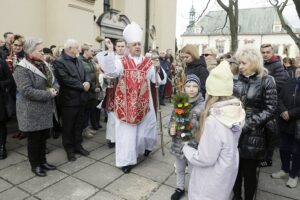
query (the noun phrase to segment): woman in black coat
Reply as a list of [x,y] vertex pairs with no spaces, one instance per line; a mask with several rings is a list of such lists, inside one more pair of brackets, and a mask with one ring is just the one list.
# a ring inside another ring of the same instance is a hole
[[282,165],[280,171],[272,174],[271,177],[276,179],[287,177],[289,174],[289,178],[286,184],[287,187],[294,188],[297,186],[298,180],[298,174],[300,170],[300,123],[298,129],[296,121],[300,120],[300,68],[297,68],[295,72],[295,77],[290,79],[284,84],[279,96],[279,107],[278,107],[280,115],[279,121],[280,134],[281,132],[280,156]]
[[257,185],[256,171],[260,160],[264,159],[266,149],[265,144],[266,136],[264,131],[264,127],[268,121],[274,117],[277,106],[277,96],[276,85],[273,77],[267,75],[266,69],[263,66],[263,59],[258,49],[251,48],[247,47],[238,51],[236,56],[240,63],[239,70],[240,68],[240,73],[238,81],[234,84],[234,95],[242,100],[246,114],[246,119],[239,142],[240,161],[238,175],[234,187],[234,199],[242,199],[241,190],[243,179],[244,181],[245,200],[252,200],[256,191]]
[[186,45],[186,46],[182,48],[181,53],[181,55],[180,55],[186,66],[185,72],[186,76],[191,74],[195,74],[200,80],[201,84],[201,92],[204,96],[205,98],[206,91],[205,86],[206,80],[209,74],[208,70],[207,69],[205,61],[203,57],[199,57],[199,55],[198,51],[196,47],[192,45]]
[[11,73],[6,63],[0,59],[0,160],[4,159],[7,157],[6,146],[5,148],[6,143],[7,133],[6,123],[13,113],[14,115],[15,104],[10,97],[11,96],[10,91],[14,84],[13,78]]

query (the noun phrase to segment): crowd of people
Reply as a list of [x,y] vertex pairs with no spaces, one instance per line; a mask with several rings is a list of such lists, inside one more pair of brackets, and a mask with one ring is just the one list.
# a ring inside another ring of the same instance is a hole
[[278,172],[271,174],[274,179],[289,177],[286,183],[287,187],[293,188],[297,186],[300,168],[300,58],[295,59],[287,57],[282,58],[274,54],[272,44],[262,44],[260,48],[249,46],[241,48],[234,54],[228,53],[219,57],[216,48],[207,47],[200,56],[195,45],[187,45],[174,55],[171,49],[164,51],[151,50],[143,56],[142,51],[142,30],[138,24],[132,22],[123,30],[123,38],[112,42],[109,38],[103,41],[107,50],[96,51],[92,45],[87,43],[81,44],[73,39],[67,39],[63,46],[46,48],[41,39],[27,37],[9,32],[4,34],[5,42],[0,48],[0,160],[6,159],[8,154],[6,148],[7,129],[6,124],[16,114],[19,131],[16,137],[20,139],[27,137],[28,156],[32,172],[39,177],[47,176],[47,170],[55,170],[56,166],[49,164],[46,158],[47,147],[46,140],[61,130],[62,142],[69,162],[77,161],[76,153],[87,157],[90,153],[82,147],[83,138],[93,138],[100,126],[100,113],[103,113],[106,124],[106,140],[109,148],[115,148],[115,165],[128,174],[136,164],[139,154],[148,157],[157,143],[157,107],[166,105],[166,99],[175,94],[187,94],[189,110],[188,120],[193,138],[187,141],[177,137],[178,133],[184,134],[179,126],[178,112],[184,112],[177,108],[173,110],[167,131],[172,139],[170,153],[175,156],[176,188],[170,200],[179,200],[185,193],[185,180],[186,170],[190,175],[188,194],[190,200],[208,199],[225,200],[229,199],[232,193],[235,200],[252,200],[256,194],[259,168],[272,165],[272,160],[274,149],[278,146],[282,165]]

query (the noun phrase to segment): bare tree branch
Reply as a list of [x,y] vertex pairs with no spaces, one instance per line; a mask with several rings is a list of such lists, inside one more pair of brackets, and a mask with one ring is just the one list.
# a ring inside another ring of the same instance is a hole
[[206,5],[204,9],[200,15],[198,16],[196,21],[195,22],[195,23],[199,21],[197,20],[201,20],[200,19],[204,13],[207,9],[209,4],[211,1],[209,0]]
[[288,0],[285,0],[285,1],[281,3],[279,7],[279,11],[282,13],[288,2]]
[[223,27],[215,29],[217,30],[215,31],[220,30],[221,30],[223,36],[224,35],[225,35],[223,31],[226,26],[228,19],[228,14],[226,14],[225,21]]
[[273,0],[269,0],[269,3],[273,6],[277,6],[279,4],[278,0],[274,0],[274,4],[272,1]]
[[229,9],[229,7],[224,4],[221,0],[217,0],[218,3],[227,13]]
[[294,41],[299,49],[300,49],[300,38],[295,34],[290,26],[286,23],[282,13],[288,1],[289,0],[284,0],[286,1],[282,4],[280,4],[279,5],[278,0],[275,1],[278,3],[274,3],[270,0],[269,1],[272,6],[273,6],[277,13],[283,28],[287,31],[287,33]]

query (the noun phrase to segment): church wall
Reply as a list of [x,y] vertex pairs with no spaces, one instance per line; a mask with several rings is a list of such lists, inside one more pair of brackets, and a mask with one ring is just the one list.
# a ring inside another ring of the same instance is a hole
[[[88,3],[84,0],[0,0],[1,6],[0,18],[8,21],[0,26],[0,33],[2,36],[4,32],[9,31],[27,36],[41,37],[44,41],[46,46],[53,44],[60,45],[68,38],[72,38],[82,42],[87,42],[98,45],[95,41],[95,37],[100,34],[100,28],[95,22],[103,12],[103,0],[96,0],[94,4]],[[164,50],[168,48],[174,49],[175,40],[176,0],[150,0],[150,26],[154,25],[157,31],[156,36],[156,45]],[[111,0],[111,8],[120,10],[122,14],[127,16],[130,21],[136,21],[145,31],[146,17],[145,13],[146,7],[146,0]]]

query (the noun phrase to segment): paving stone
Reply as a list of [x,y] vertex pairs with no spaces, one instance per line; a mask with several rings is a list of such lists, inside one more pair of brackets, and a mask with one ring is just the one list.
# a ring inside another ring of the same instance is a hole
[[[176,174],[174,172],[174,167],[173,169],[173,173],[164,183],[164,184],[174,188],[176,188]],[[188,190],[189,182],[190,175],[188,174],[186,174],[185,177],[185,189]]]
[[264,173],[260,173],[259,180],[259,189],[264,191],[268,191],[268,192],[286,197],[296,199],[300,199],[300,184],[298,184],[297,188],[291,189],[287,187],[286,186],[287,178],[285,179],[272,179],[270,176],[270,174]]
[[45,189],[37,194],[36,196],[41,199],[46,200],[80,200],[87,199],[98,191],[96,188],[84,182],[72,177],[69,177]]
[[25,146],[21,146],[21,147],[15,149],[14,151],[15,151],[25,156],[28,156],[27,148],[26,144]]
[[174,172],[174,167],[173,170],[173,174],[163,183],[166,185],[171,187],[176,188],[176,174]]
[[14,184],[18,184],[27,180],[35,176],[31,171],[31,167],[28,161],[23,161],[25,162],[22,162],[4,169],[0,171],[0,177]]
[[58,166],[60,165],[68,162],[66,153],[63,148],[58,148],[52,151],[48,154],[46,155],[47,159],[47,161],[51,164],[56,165],[54,166]]
[[9,150],[10,151],[17,148],[21,147],[23,145],[13,142],[7,142],[6,144],[6,148],[9,154]]
[[[274,194],[271,193],[258,190],[257,193],[257,195],[256,200],[290,200],[292,199],[288,198]],[[300,197],[297,198],[300,199]]]
[[24,156],[19,154],[19,153],[14,152],[10,151],[8,151],[8,155],[6,159],[2,160],[1,159],[0,165],[0,169],[3,169],[7,167],[23,161],[28,159]]
[[93,164],[82,170],[73,175],[74,176],[91,184],[99,188],[102,188],[110,183],[123,174],[123,172],[119,169],[109,165],[102,163],[98,162],[94,164]]
[[124,200],[124,199],[114,195],[106,191],[102,191],[104,190],[101,191],[96,194],[96,195],[89,199],[90,200]]
[[105,189],[114,194],[123,198],[130,200],[134,200],[147,199],[151,192],[158,188],[159,184],[156,182],[150,180],[131,173],[123,176],[112,183],[112,184],[105,188]]
[[[170,116],[168,115],[164,117],[163,116],[162,121],[163,127],[166,128],[168,128],[169,123],[170,119]],[[164,131],[165,134],[167,131],[165,131],[166,129]]]
[[9,136],[8,134],[7,141],[7,142],[17,144],[22,146],[27,145],[27,138],[24,138],[20,140],[17,138],[13,138],[13,135],[15,134],[10,134]]
[[28,194],[16,187],[14,187],[1,193],[0,194],[0,200],[22,200],[31,195]]
[[90,158],[83,156],[79,156],[76,161],[72,162],[68,162],[58,167],[59,169],[60,170],[68,174],[72,174],[78,171],[95,162],[97,162],[96,161]]
[[31,194],[37,193],[38,192],[52,184],[57,182],[62,179],[66,177],[67,175],[63,173],[56,170],[57,171],[48,171],[46,177],[37,177],[37,176],[19,185],[19,187],[28,192]]
[[[175,189],[171,187],[164,185],[162,185],[157,191],[153,192],[148,200],[170,200],[172,194],[174,193]],[[181,198],[181,200],[188,200],[187,196],[187,192],[184,197]]]
[[106,137],[105,130],[104,128],[101,132],[97,132],[97,133],[94,137],[89,140],[91,140],[98,143],[102,144],[106,144],[107,142]]
[[103,145],[103,146],[93,151],[91,151],[89,157],[94,159],[99,160],[113,153],[114,153],[115,149],[113,148],[108,148],[108,146],[107,145]]
[[63,147],[62,142],[62,138],[60,135],[60,137],[56,139],[52,138],[49,138],[47,141],[47,143],[49,143],[58,147],[62,147],[61,148]]
[[171,154],[170,155],[170,151],[169,148],[165,148],[164,151],[165,149],[165,155],[163,156],[160,150],[154,153],[151,157],[153,159],[154,159],[167,163],[171,165],[174,165],[175,161],[175,157]]
[[279,171],[281,168],[281,162],[279,156],[279,150],[277,149],[275,150],[274,151],[273,159],[272,164],[272,166],[270,167],[264,167],[259,170],[262,172],[264,172],[269,174]]
[[84,143],[83,141],[82,145],[84,148],[85,149],[89,151],[92,151],[100,147],[101,145],[102,147],[102,145],[94,141],[90,140],[84,140]]
[[31,197],[24,199],[27,200],[38,200],[38,199],[32,196]]
[[12,185],[6,181],[0,178],[0,193],[4,191],[5,190],[6,190],[11,187],[14,185]]
[[163,182],[170,176],[174,169],[174,167],[168,164],[161,162],[157,160],[149,159],[146,160],[138,165],[132,170],[133,172],[142,176],[161,183]]
[[102,159],[101,160],[101,161],[113,166],[115,166],[115,153],[114,153],[112,154],[111,154],[108,156]]

